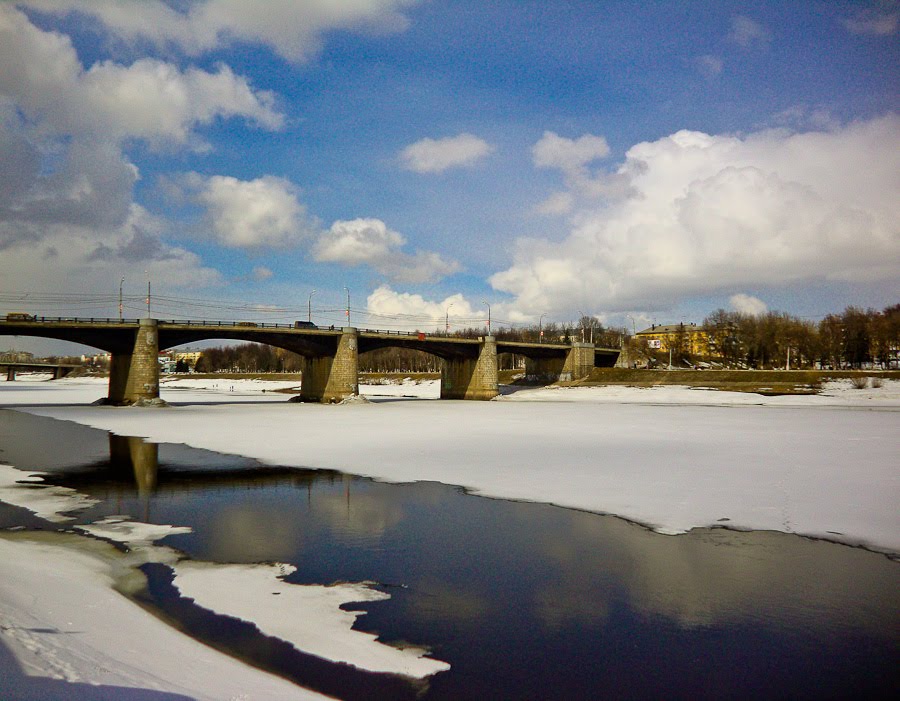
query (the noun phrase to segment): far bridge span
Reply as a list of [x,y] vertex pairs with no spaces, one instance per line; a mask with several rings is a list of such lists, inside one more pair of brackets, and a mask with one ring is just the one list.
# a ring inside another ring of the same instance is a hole
[[387,347],[400,347],[424,351],[442,359],[441,399],[490,399],[498,394],[498,353],[515,353],[526,357],[526,374],[549,380],[576,380],[587,376],[594,367],[612,367],[618,358],[619,349],[599,348],[587,343],[536,343],[504,341],[488,336],[471,339],[415,333],[268,323],[139,319],[58,318],[15,314],[0,319],[0,335],[32,336],[70,341],[98,348],[112,354],[107,402],[114,404],[128,404],[159,398],[159,351],[185,344],[214,339],[242,340],[267,344],[297,353],[304,358],[300,397],[302,401],[335,402],[358,393],[358,354]]

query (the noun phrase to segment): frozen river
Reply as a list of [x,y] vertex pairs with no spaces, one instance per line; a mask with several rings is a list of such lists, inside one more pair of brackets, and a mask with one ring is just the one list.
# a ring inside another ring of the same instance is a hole
[[[0,526],[10,530],[0,546],[72,552],[86,533],[119,542],[144,577],[128,594],[195,637],[260,668],[337,698],[555,698],[618,697],[827,696],[895,691],[900,612],[898,562],[879,553],[787,533],[795,529],[895,553],[893,509],[881,514],[879,504],[897,497],[896,445],[896,411],[886,402],[860,406],[687,406],[659,401],[631,404],[581,396],[565,402],[505,401],[482,404],[394,401],[348,407],[299,407],[252,388],[186,388],[163,396],[179,405],[170,410],[113,410],[81,406],[75,397],[91,388],[55,390],[22,386],[6,393],[20,411],[0,411],[0,460],[20,473],[49,472],[27,488],[6,475]],[[202,695],[176,678],[167,686],[139,673],[96,678],[71,664],[68,692],[84,683]],[[35,632],[17,635],[7,623],[1,638],[34,677],[36,664],[22,649],[44,637],[66,650],[63,635]],[[237,666],[230,673],[246,698],[276,698]],[[630,516],[666,532],[691,531],[674,537],[598,511],[614,511],[625,494],[632,500]],[[172,442],[157,446],[83,427],[87,423],[131,435],[150,411],[141,434]],[[292,431],[273,441],[262,427],[286,418],[289,409]],[[835,456],[834,423],[850,423],[844,452]],[[851,475],[834,474],[833,464],[856,455]],[[704,477],[716,460],[724,474],[719,486]],[[769,517],[767,532],[736,532],[721,525],[746,529]],[[330,622],[339,605],[365,614]],[[476,497],[454,486],[527,501]],[[358,430],[341,442],[333,439],[348,422]],[[756,474],[730,479],[731,471],[742,466]],[[610,488],[627,467],[639,473]],[[806,496],[796,488],[800,474],[810,481]],[[20,672],[20,689],[40,688]],[[172,443],[224,449],[238,457]],[[854,490],[831,493],[843,478]],[[400,388],[370,388],[370,392],[402,394]],[[827,499],[848,504],[827,513]],[[33,542],[36,534],[67,542]],[[301,630],[304,617],[316,621],[312,630]],[[498,444],[520,461],[503,459]],[[774,454],[780,469],[762,464]],[[405,441],[395,426],[406,419]],[[440,434],[447,442],[424,449]],[[336,635],[334,649],[320,638]],[[328,605],[323,594],[344,597]],[[815,497],[824,509],[816,521]]]

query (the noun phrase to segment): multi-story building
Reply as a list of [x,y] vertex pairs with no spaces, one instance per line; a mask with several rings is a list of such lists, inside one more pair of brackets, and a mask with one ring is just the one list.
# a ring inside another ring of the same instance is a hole
[[635,334],[635,338],[646,343],[646,347],[652,351],[668,352],[669,350],[678,351],[694,356],[708,356],[717,354],[709,334],[703,327],[699,327],[694,324],[682,324],[654,325],[649,328]]

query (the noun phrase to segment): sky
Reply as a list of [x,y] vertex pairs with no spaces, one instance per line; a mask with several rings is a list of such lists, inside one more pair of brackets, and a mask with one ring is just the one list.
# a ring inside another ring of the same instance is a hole
[[572,321],[589,314],[609,325],[639,329],[652,323],[699,322],[717,308],[757,313],[776,309],[814,320],[850,305],[879,308],[900,302],[900,2],[864,2],[628,2],[581,0],[81,0],[0,1],[0,312],[116,317],[121,285],[125,317],[145,316],[148,281],[152,316],[163,318],[249,319],[283,323],[306,318],[325,325],[350,323],[361,328],[433,329],[483,327],[490,309],[493,326]]

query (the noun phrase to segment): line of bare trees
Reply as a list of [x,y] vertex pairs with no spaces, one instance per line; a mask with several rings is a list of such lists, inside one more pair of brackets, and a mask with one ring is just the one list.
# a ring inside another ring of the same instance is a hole
[[[879,311],[848,306],[841,314],[829,314],[817,323],[780,312],[772,312],[756,316],[720,309],[707,316],[703,325],[710,338],[711,354],[730,363],[762,368],[790,366],[804,368],[819,367],[835,369],[875,366],[886,368],[896,364],[900,350],[900,303]],[[676,344],[677,363],[691,358]]]

